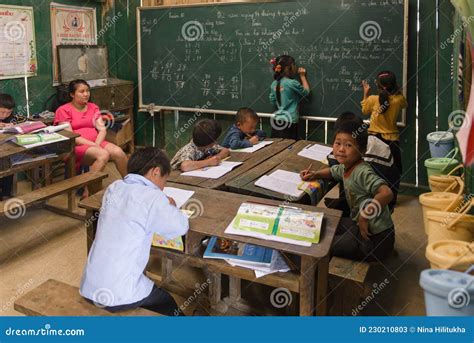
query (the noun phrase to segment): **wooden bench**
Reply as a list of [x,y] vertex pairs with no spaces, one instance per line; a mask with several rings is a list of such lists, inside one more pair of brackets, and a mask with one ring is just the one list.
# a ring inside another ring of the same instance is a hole
[[[14,306],[15,310],[28,316],[162,316],[161,314],[142,308],[112,313],[89,302],[80,295],[78,288],[53,279],[50,279],[15,301]],[[184,299],[173,294],[172,295],[178,305],[186,303]],[[183,311],[187,314],[194,310],[195,306],[190,306]]]
[[[329,292],[330,296],[329,303],[329,314],[336,316],[346,315],[350,317],[354,308],[359,304],[365,293],[365,283],[371,264],[366,262],[356,261],[334,256],[329,262]],[[326,207],[325,203],[325,199],[339,199],[339,184],[336,184],[321,200],[317,205],[321,207]]]
[[60,214],[83,220],[86,218],[78,213],[73,212],[75,205],[75,198],[73,191],[83,186],[87,186],[91,195],[102,189],[102,180],[109,176],[105,173],[101,172],[89,172],[72,177],[33,191],[17,197],[0,202],[0,216],[8,216],[8,214],[15,214],[24,212],[26,208],[35,204],[42,203],[51,198],[65,193],[69,193],[68,198],[68,209],[61,208],[46,204],[44,207],[47,209]]
[[[91,303],[82,297],[79,292],[79,288],[72,286],[60,281],[49,279],[34,289],[15,301],[14,308],[15,310],[28,316],[132,316],[163,316],[162,314],[142,308],[138,308],[131,310],[116,312],[112,313]],[[173,293],[169,293],[187,316],[196,315],[206,315],[207,310],[203,310],[203,307],[195,297],[191,299],[182,297]]]
[[[330,315],[345,315],[349,316],[353,315],[355,308],[361,303],[361,299],[365,296],[366,290],[365,282],[370,268],[370,264],[365,262],[349,260],[344,258],[336,257],[332,257],[329,264],[329,291],[330,289],[329,312]],[[357,314],[359,311],[355,311]]]

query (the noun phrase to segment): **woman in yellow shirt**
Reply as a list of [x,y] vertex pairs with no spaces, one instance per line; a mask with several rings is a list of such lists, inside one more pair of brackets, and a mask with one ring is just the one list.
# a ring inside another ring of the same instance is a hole
[[368,130],[369,134],[375,135],[389,145],[391,151],[394,158],[394,161],[401,174],[402,170],[401,153],[399,139],[399,132],[397,126],[397,121],[401,110],[407,107],[407,102],[400,89],[397,83],[395,74],[390,71],[382,71],[377,76],[376,82],[378,89],[379,95],[370,95],[370,86],[365,79],[362,83],[364,92],[364,97],[361,103],[362,107],[362,113],[365,115],[371,115],[370,122],[370,126]]

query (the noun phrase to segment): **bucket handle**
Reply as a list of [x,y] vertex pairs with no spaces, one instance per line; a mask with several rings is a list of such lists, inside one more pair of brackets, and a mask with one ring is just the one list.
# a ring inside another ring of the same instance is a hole
[[448,163],[446,165],[442,170],[443,171],[448,167],[449,167],[451,163],[455,158],[459,151],[457,147],[456,147],[446,154],[445,158],[449,158],[449,157],[453,152],[453,156],[450,159]]
[[[449,176],[453,174],[454,172],[462,168],[464,169],[464,165],[463,164],[459,164],[459,165],[450,171],[447,175]],[[464,174],[464,170],[463,173],[461,176],[461,178]]]
[[[447,212],[451,212],[452,207],[456,202],[458,199],[458,197],[455,197],[443,211]],[[461,185],[459,182],[460,188],[460,189],[457,195],[460,196],[462,193],[464,187],[464,183]],[[454,181],[449,188],[451,188],[452,185],[456,183]],[[446,192],[447,192],[447,190],[443,191]]]
[[449,223],[447,223],[447,229],[450,230],[454,230],[454,226],[462,217],[468,213],[474,204],[474,198],[471,198],[471,200],[466,202],[460,209],[461,210],[457,213],[461,214],[451,222]]
[[[450,185],[450,186],[445,189],[444,192],[448,192],[452,189],[454,189],[458,184],[459,186],[459,190],[457,194],[457,195],[461,195],[463,193],[464,187],[464,183],[460,177],[455,177],[455,179]],[[448,207],[448,208],[453,205],[451,203]]]

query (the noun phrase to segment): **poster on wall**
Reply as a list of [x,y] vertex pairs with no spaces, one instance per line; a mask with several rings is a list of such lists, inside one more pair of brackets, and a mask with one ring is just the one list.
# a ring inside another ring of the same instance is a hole
[[97,39],[96,14],[96,8],[71,6],[55,3],[50,3],[51,21],[52,43],[52,51],[53,85],[57,85],[60,83],[57,50],[57,45],[97,45]]
[[37,69],[34,23],[33,7],[18,6],[0,5],[0,79],[5,79],[35,76]]

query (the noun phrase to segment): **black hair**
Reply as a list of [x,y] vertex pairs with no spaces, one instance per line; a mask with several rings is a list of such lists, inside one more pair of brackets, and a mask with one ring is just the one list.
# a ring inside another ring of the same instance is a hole
[[0,94],[0,106],[1,108],[12,109],[15,107],[15,102],[13,98],[13,97],[8,94],[2,93],[4,94]]
[[276,96],[278,104],[281,104],[281,99],[280,82],[282,78],[286,76],[290,76],[290,69],[293,64],[295,64],[295,59],[288,55],[280,55],[275,60],[273,69],[274,73],[274,78],[277,82],[276,89]]
[[215,143],[221,134],[222,128],[220,124],[217,120],[207,119],[202,119],[196,123],[193,129],[192,136],[194,144],[198,147],[204,147],[209,145]]
[[335,126],[334,125],[335,131],[341,125],[346,122],[356,122],[360,125],[363,125],[363,121],[361,117],[352,112],[348,111],[344,112],[336,119]]
[[390,95],[400,94],[400,89],[397,83],[396,77],[394,73],[390,71],[381,71],[377,76],[377,85],[379,89],[379,105],[380,103],[379,113],[381,114],[385,113],[388,109],[390,105],[389,98]]
[[75,92],[80,84],[87,86],[90,90],[90,85],[85,80],[81,79],[77,79],[72,81],[71,81],[68,86],[68,94],[75,93]]
[[165,152],[158,148],[152,147],[148,147],[135,151],[130,158],[127,164],[127,173],[139,174],[143,176],[147,174],[149,170],[156,167],[160,168],[161,176],[169,175],[171,171],[170,161]]
[[366,128],[357,121],[349,121],[341,122],[336,129],[334,136],[334,142],[338,133],[343,133],[348,134],[352,136],[352,137],[356,142],[359,150],[362,155],[366,152],[368,141],[368,132]]
[[252,108],[245,107],[238,109],[236,116],[236,122],[239,123],[243,124],[247,119],[251,119],[255,121],[259,121],[259,118],[257,114]]

